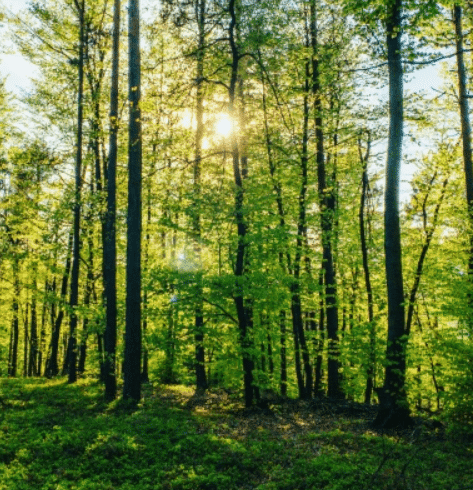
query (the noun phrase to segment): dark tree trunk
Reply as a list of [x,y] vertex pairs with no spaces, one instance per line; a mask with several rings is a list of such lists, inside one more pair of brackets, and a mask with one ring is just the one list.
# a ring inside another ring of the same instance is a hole
[[[141,371],[141,379],[142,383],[149,383],[149,367],[148,363],[149,359],[149,354],[147,340],[148,318],[148,306],[149,302],[148,295],[148,288],[145,288],[143,295],[142,318],[143,349],[142,353],[143,355]],[[147,214],[146,231],[144,251],[144,270],[148,272],[149,266],[149,249],[151,237],[150,233],[152,213],[151,210],[151,199],[152,177],[154,173],[153,168],[147,178],[147,196],[146,201]],[[154,147],[153,154],[155,151]]]
[[[61,303],[57,318],[55,318],[54,311],[54,305],[52,305],[52,313],[51,317],[52,323],[52,330],[50,348],[50,355],[46,363],[45,376],[50,378],[59,374],[58,357],[60,334],[62,323],[64,316],[64,305],[62,304]],[[67,252],[65,268],[62,279],[60,297],[63,304],[67,295],[69,274],[70,274],[73,243],[73,231],[72,228],[69,234]]]
[[[309,95],[309,66],[307,63],[306,68],[306,80],[304,84],[304,105],[302,146],[301,163],[301,183],[298,202],[299,212],[297,224],[296,249],[292,271],[294,280],[291,285],[291,308],[295,346],[296,373],[299,391],[299,397],[302,399],[310,399],[312,392],[312,369],[310,365],[308,350],[305,338],[302,313],[300,277],[301,265],[304,239],[306,228],[306,210],[307,204],[306,200],[308,181],[308,141],[309,103],[308,99]],[[301,358],[302,356],[305,378],[304,380],[301,370]]]
[[319,200],[321,212],[321,220],[323,259],[322,268],[324,272],[325,296],[328,342],[328,396],[335,398],[342,396],[340,385],[339,370],[338,310],[337,301],[337,289],[333,253],[333,225],[336,203],[333,186],[329,185],[327,181],[326,172],[324,146],[323,119],[322,114],[323,112],[319,68],[319,54],[317,16],[317,0],[312,0],[310,12],[310,33],[312,52],[312,92],[314,96],[315,127],[316,143],[316,154]]
[[280,322],[280,390],[281,396],[286,397],[287,395],[287,368],[286,345],[286,315],[284,310],[281,310],[280,313],[279,324]]
[[[473,167],[471,141],[471,129],[468,98],[467,83],[467,76],[464,62],[463,51],[462,10],[461,6],[457,4],[453,10],[456,41],[457,63],[457,67],[459,91],[459,105],[461,121],[462,141],[463,157],[466,191],[466,195],[470,227],[473,223]],[[468,267],[469,282],[473,282],[473,233],[470,232],[469,240],[470,244]],[[473,308],[473,292],[469,293],[469,307]],[[472,312],[469,316],[473,317]]]
[[128,206],[127,229],[127,268],[126,291],[126,322],[124,364],[124,384],[123,393],[124,399],[128,399],[136,403],[141,399],[141,371],[140,367],[141,355],[141,231],[142,227],[141,208],[142,152],[141,117],[140,100],[141,88],[139,8],[139,0],[129,0],[128,14],[129,24],[129,98],[130,111],[129,120]]
[[106,307],[106,326],[104,335],[105,351],[105,359],[103,365],[103,380],[105,384],[105,398],[108,402],[115,399],[117,390],[116,375],[116,348],[117,326],[116,257],[116,176],[118,141],[118,106],[119,84],[119,50],[120,18],[121,0],[114,0],[112,63],[112,74],[110,102],[110,138],[107,171],[107,210],[105,220],[104,255],[104,292]]
[[38,337],[37,314],[36,300],[37,286],[36,273],[37,275],[37,267],[35,264],[33,271],[33,283],[31,305],[31,313],[30,336],[30,352],[28,370],[28,376],[37,376],[38,374],[37,368],[38,358]]
[[[239,76],[241,54],[236,40],[237,18],[235,0],[229,0],[229,11],[231,18],[229,30],[229,39],[232,59],[231,64],[231,78],[229,90],[229,111],[233,126],[231,133],[231,141],[233,168],[235,187],[235,216],[238,240],[234,272],[236,280],[234,298],[238,318],[239,332],[239,340],[242,351],[242,356],[244,380],[245,402],[246,407],[252,406],[254,397],[253,374],[254,363],[252,356],[252,343],[251,330],[252,318],[251,307],[245,297],[245,287],[244,283],[246,270],[246,264],[248,251],[247,234],[248,227],[244,213],[244,194],[243,179],[246,175],[246,157],[240,151],[236,130],[236,122],[238,118],[236,104],[236,89]],[[240,132],[243,136],[244,128],[240,128]]]
[[10,347],[9,358],[8,375],[11,377],[17,377],[18,353],[19,329],[19,299],[20,293],[19,270],[19,258],[15,255],[13,259],[13,273],[14,293],[12,303],[12,321],[11,326]]
[[43,302],[41,318],[41,324],[39,340],[38,347],[38,355],[36,371],[38,376],[42,376],[43,372],[43,360],[45,351],[46,343],[46,325],[48,313],[48,307],[47,294],[50,290],[50,284],[48,280],[46,280],[45,287],[45,293],[43,297]]
[[370,404],[374,386],[374,375],[376,371],[376,332],[374,319],[373,296],[368,256],[368,247],[365,228],[365,205],[368,198],[369,184],[368,172],[367,170],[370,153],[371,142],[369,132],[365,156],[362,155],[361,138],[358,142],[360,161],[362,165],[362,191],[360,200],[359,215],[360,238],[364,276],[367,295],[369,334],[369,349],[368,356],[367,379],[364,402]]
[[23,320],[24,337],[23,366],[23,376],[26,377],[28,376],[28,356],[29,334],[28,326],[29,318],[29,307],[28,298],[27,298],[25,310],[25,314]]
[[[276,178],[276,166],[273,155],[273,144],[270,132],[268,117],[264,73],[262,73],[262,100],[263,106],[266,147],[268,158],[268,163],[279,216],[279,226],[283,235],[283,249],[279,253],[279,263],[282,270],[292,275],[292,260],[290,255],[286,230],[285,212],[284,207],[281,183]],[[280,310],[279,318],[280,332],[280,392],[283,397],[287,396],[287,365],[286,342],[286,314],[285,310]],[[296,362],[296,372],[301,373],[300,366],[298,370]]]
[[71,282],[71,288],[69,305],[71,309],[70,316],[70,325],[68,351],[68,383],[74,383],[77,379],[77,324],[78,318],[75,310],[78,304],[79,288],[80,256],[80,221],[81,217],[82,157],[83,121],[84,72],[85,25],[85,1],[74,0],[78,12],[79,18],[80,36],[79,40],[78,89],[77,143],[76,154],[75,181],[75,192],[73,214],[73,229],[74,239],[72,259]]
[[103,339],[104,335],[99,333],[97,333],[97,347],[99,366],[99,377],[100,381],[105,383],[105,374],[104,363],[105,365],[104,354]]
[[411,423],[410,414],[405,386],[407,338],[405,328],[405,318],[399,209],[399,191],[403,128],[403,71],[401,57],[402,46],[401,41],[401,22],[402,0],[395,0],[389,4],[387,15],[387,44],[388,54],[390,119],[386,176],[385,203],[385,255],[388,307],[388,332],[384,386],[378,392],[380,404],[377,416],[374,422],[374,426],[386,428],[407,426]]
[[[94,277],[93,270],[93,240],[92,235],[93,231],[92,227],[89,227],[87,240],[89,252],[89,261],[87,264],[87,275],[85,289],[84,299],[83,303],[86,308],[89,306],[93,288]],[[85,372],[85,368],[87,349],[87,345],[89,322],[89,318],[85,317],[83,320],[82,334],[80,336],[80,341],[78,349],[78,360],[77,373],[80,375]],[[90,215],[85,217],[85,222],[90,222]]]
[[406,335],[410,335],[417,295],[423,271],[424,262],[432,240],[436,227],[440,210],[445,194],[448,183],[448,178],[443,181],[441,193],[434,210],[431,224],[428,226],[427,219],[427,202],[435,180],[438,173],[435,173],[431,180],[430,179],[428,190],[422,204],[423,210],[423,243],[419,257],[414,278],[414,282],[410,291],[406,324]]
[[315,371],[314,394],[317,396],[323,395],[323,390],[322,381],[323,373],[322,369],[323,363],[323,353],[325,341],[325,309],[323,285],[324,285],[324,275],[323,270],[321,270],[319,276],[320,297],[319,304],[319,333],[317,341],[317,356],[316,360]]
[[200,269],[196,272],[196,282],[195,331],[194,330],[195,350],[196,389],[201,390],[205,390],[207,386],[205,367],[204,332],[203,301],[202,270],[201,269],[201,250],[200,246],[201,236],[201,203],[201,185],[200,176],[201,172],[202,144],[204,128],[204,123],[203,119],[204,111],[204,95],[203,91],[204,75],[205,37],[205,22],[206,0],[198,0],[195,5],[197,24],[198,22],[198,49],[197,54],[196,93],[196,139],[194,169],[193,196],[194,201],[193,220],[194,248],[195,258]]

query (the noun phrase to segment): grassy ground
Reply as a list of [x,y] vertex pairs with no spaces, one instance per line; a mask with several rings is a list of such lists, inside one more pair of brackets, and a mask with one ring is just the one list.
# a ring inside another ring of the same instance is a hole
[[243,411],[238,401],[232,400],[223,392],[214,392],[198,399],[191,388],[146,386],[143,403],[133,411],[118,401],[108,406],[102,401],[101,387],[95,382],[84,380],[71,387],[62,380],[32,380],[1,380],[0,451],[0,490],[163,490],[232,489],[285,490],[373,490],[473,490],[473,444],[421,427],[402,435],[377,434],[370,431],[368,421],[373,413],[360,410],[346,412],[346,405],[340,409],[326,403],[310,403],[295,402],[258,411]]

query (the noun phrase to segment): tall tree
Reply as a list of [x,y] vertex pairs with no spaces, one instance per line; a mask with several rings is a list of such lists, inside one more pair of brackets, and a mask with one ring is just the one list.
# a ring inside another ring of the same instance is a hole
[[[463,158],[468,214],[470,226],[469,241],[470,239],[470,246],[468,266],[468,274],[471,282],[473,279],[473,176],[473,163],[471,141],[472,140],[468,98],[467,85],[467,75],[465,66],[464,57],[462,18],[462,8],[460,4],[455,4],[453,8],[453,20],[455,31],[458,84],[459,90],[458,96],[461,124]],[[470,293],[469,298],[470,307],[473,306],[473,293]]]
[[[238,319],[240,344],[242,352],[242,357],[244,377],[245,405],[249,407],[253,404],[254,392],[254,384],[253,373],[254,365],[252,349],[252,308],[246,293],[245,275],[247,274],[248,256],[248,225],[244,207],[244,180],[247,175],[247,158],[242,147],[238,142],[245,138],[245,131],[244,122],[239,115],[237,104],[238,98],[237,87],[242,85],[240,63],[242,56],[238,40],[239,18],[238,0],[229,0],[230,21],[229,32],[229,40],[231,52],[231,75],[229,89],[229,112],[232,123],[232,128],[230,135],[235,191],[235,206],[234,210],[237,228],[237,247],[234,271],[236,281],[234,298]],[[237,130],[237,121],[240,121],[239,134]],[[240,105],[244,102],[240,98]]]
[[115,367],[117,324],[117,300],[116,275],[116,176],[118,141],[118,107],[119,85],[119,48],[120,26],[120,16],[121,0],[114,0],[114,6],[111,91],[110,100],[110,136],[109,153],[107,169],[107,210],[105,224],[104,269],[105,275],[104,280],[106,308],[106,325],[104,339],[105,356],[104,369],[105,395],[106,400],[113,400],[116,395],[116,371]]
[[317,16],[318,0],[312,0],[310,7],[310,35],[312,54],[312,91],[314,98],[314,110],[316,145],[316,157],[322,236],[322,247],[323,251],[322,266],[324,278],[328,349],[328,395],[335,398],[341,395],[339,372],[339,364],[337,287],[333,251],[333,228],[336,205],[334,183],[329,182],[326,166],[324,144],[323,111],[319,65],[319,49]]
[[75,191],[73,213],[73,238],[74,242],[73,246],[71,280],[71,288],[69,305],[71,309],[70,318],[70,325],[68,349],[68,383],[74,383],[77,379],[77,323],[78,321],[76,309],[78,305],[79,287],[80,257],[80,230],[81,208],[82,166],[83,113],[84,93],[84,60],[85,38],[85,0],[73,0],[77,11],[79,22],[78,84],[77,123],[77,132],[75,176]]
[[129,0],[128,11],[129,65],[129,131],[128,164],[128,204],[127,227],[127,259],[126,282],[126,320],[124,366],[124,380],[123,397],[137,403],[141,397],[141,375],[140,371],[141,351],[141,230],[142,226],[141,207],[142,155],[141,114],[140,102],[141,90],[140,33],[140,23],[139,0]]
[[361,136],[358,140],[359,157],[362,167],[362,189],[360,201],[359,213],[360,240],[362,256],[362,262],[365,280],[365,285],[367,296],[368,317],[369,331],[369,348],[367,374],[367,379],[364,402],[370,404],[374,386],[374,377],[376,366],[376,351],[375,347],[376,343],[376,330],[374,320],[374,306],[372,284],[368,256],[368,246],[366,234],[365,219],[365,211],[367,200],[369,196],[369,188],[368,163],[370,155],[371,141],[371,135],[368,130],[366,152],[363,156],[362,149]]
[[194,201],[193,220],[194,250],[196,261],[198,265],[197,275],[195,317],[195,354],[196,388],[202,390],[207,389],[207,384],[205,368],[204,331],[203,302],[203,296],[201,258],[201,175],[202,147],[204,128],[204,95],[203,91],[204,77],[205,42],[205,30],[206,0],[196,0],[195,5],[195,11],[198,28],[198,36],[196,78],[196,135],[194,169],[193,195]]
[[386,27],[389,80],[389,130],[386,172],[384,221],[385,233],[385,260],[387,287],[388,313],[388,335],[386,351],[386,365],[383,389],[379,391],[380,404],[377,416],[374,422],[375,426],[384,427],[404,426],[410,423],[410,413],[405,386],[406,366],[406,351],[407,337],[405,327],[405,317],[399,207],[400,170],[402,155],[403,125],[403,69],[401,57],[402,49],[401,39],[402,29],[402,0],[388,0]]

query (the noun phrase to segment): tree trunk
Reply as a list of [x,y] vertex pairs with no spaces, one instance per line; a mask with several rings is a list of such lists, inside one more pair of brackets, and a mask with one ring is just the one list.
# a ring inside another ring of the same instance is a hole
[[[304,85],[304,106],[301,163],[301,180],[298,204],[299,210],[297,225],[296,247],[294,261],[292,269],[293,279],[291,286],[291,308],[295,346],[296,370],[299,392],[300,399],[310,399],[312,392],[312,371],[306,342],[302,316],[301,295],[300,276],[303,246],[306,227],[306,209],[307,205],[306,198],[308,182],[308,141],[309,103],[308,99],[309,95],[309,66],[307,63],[306,68],[306,79]],[[300,360],[302,356],[305,378],[305,380],[302,376]]]
[[441,193],[434,210],[431,226],[428,226],[427,221],[427,214],[426,207],[427,201],[437,174],[435,173],[429,183],[429,187],[423,202],[423,212],[424,216],[423,225],[423,243],[419,257],[414,278],[414,282],[410,291],[406,324],[406,334],[410,335],[414,311],[417,295],[423,271],[424,262],[432,240],[436,227],[441,206],[445,195],[447,185],[449,179],[447,178],[443,181]]
[[204,126],[203,118],[204,110],[204,95],[203,91],[204,75],[205,37],[205,18],[206,0],[197,0],[195,7],[199,33],[198,38],[197,64],[196,83],[196,139],[194,169],[193,196],[194,201],[193,212],[193,224],[194,246],[195,259],[198,265],[198,269],[196,272],[196,283],[195,329],[194,333],[195,347],[195,358],[196,388],[199,390],[205,390],[207,386],[205,367],[204,332],[202,271],[201,262],[201,250],[200,246],[201,236],[201,203],[201,184],[200,177],[201,171],[202,145]]
[[8,375],[11,377],[16,377],[17,373],[18,355],[19,327],[19,298],[20,294],[19,271],[19,260],[16,254],[13,258],[13,276],[14,292],[12,304],[12,318],[10,344]]
[[116,278],[116,176],[118,141],[118,107],[119,85],[119,47],[120,25],[120,14],[121,4],[120,0],[114,0],[114,6],[111,91],[110,100],[110,133],[109,152],[107,170],[107,209],[105,221],[104,260],[104,293],[106,305],[106,324],[104,336],[105,358],[103,366],[103,374],[105,386],[105,398],[108,402],[115,399],[117,390],[116,375],[116,349],[117,327],[117,301]]
[[80,220],[81,216],[82,158],[83,118],[84,76],[85,20],[85,0],[74,0],[78,12],[79,18],[80,35],[79,40],[79,61],[78,70],[79,74],[78,97],[77,138],[75,177],[75,191],[73,217],[73,231],[74,239],[72,259],[70,305],[71,310],[70,315],[70,325],[68,351],[68,383],[74,383],[77,379],[77,368],[76,364],[77,360],[77,324],[78,318],[75,310],[78,304],[79,286],[80,256]]
[[[148,288],[145,288],[143,295],[142,318],[142,330],[144,342],[143,343],[143,355],[141,371],[141,379],[142,383],[149,383],[149,367],[148,363],[149,359],[149,354],[147,341],[148,317],[148,306],[149,302],[148,293]],[[151,169],[147,179],[147,193],[146,204],[147,212],[146,232],[144,250],[144,270],[148,272],[149,266],[149,250],[151,237],[150,233],[152,213],[151,212],[151,199],[152,177],[154,173],[154,169]],[[155,148],[153,148],[153,155],[155,152]]]
[[[51,317],[52,323],[52,328],[50,348],[50,355],[46,363],[45,376],[49,378],[58,375],[59,371],[58,361],[58,357],[60,334],[62,323],[64,316],[64,305],[61,303],[57,318],[54,318],[54,305],[52,305],[52,313]],[[69,272],[70,274],[73,243],[73,232],[72,228],[69,234],[65,268],[62,279],[60,297],[63,303],[67,295]]]
[[411,423],[410,414],[405,386],[406,364],[406,349],[407,341],[405,327],[405,318],[399,209],[399,189],[402,152],[403,122],[403,71],[401,57],[401,22],[402,0],[395,0],[389,4],[387,15],[387,37],[389,84],[389,97],[390,117],[386,176],[384,224],[385,228],[385,256],[388,308],[388,332],[384,386],[378,391],[380,402],[378,413],[374,423],[375,427],[405,427]]
[[[252,344],[251,331],[252,317],[251,308],[245,295],[245,282],[246,264],[248,251],[247,234],[248,227],[244,213],[244,194],[243,179],[246,175],[246,157],[240,153],[236,124],[238,113],[236,106],[236,88],[239,77],[240,63],[241,56],[236,38],[237,21],[236,0],[229,0],[229,11],[231,18],[229,30],[229,39],[232,57],[231,66],[231,78],[229,90],[229,111],[232,122],[232,128],[230,136],[235,187],[235,212],[238,240],[234,272],[236,280],[234,298],[238,318],[239,332],[239,340],[242,352],[242,356],[244,380],[245,402],[246,407],[252,406],[254,397],[253,374],[254,363],[252,357]],[[240,126],[240,135],[244,138],[244,128]]]
[[38,334],[36,298],[37,288],[37,266],[36,263],[33,267],[33,283],[31,305],[31,312],[30,335],[30,351],[28,371],[28,376],[37,376],[38,374],[37,368],[38,356]]
[[310,8],[310,33],[312,52],[312,92],[314,96],[315,127],[316,143],[316,154],[319,200],[321,216],[323,259],[322,268],[324,272],[325,295],[328,341],[328,396],[335,398],[342,396],[339,375],[339,354],[337,290],[332,243],[333,223],[335,211],[335,199],[333,187],[327,184],[324,148],[323,120],[322,115],[323,110],[322,105],[319,68],[317,12],[317,0],[312,0]]
[[368,257],[368,247],[365,229],[365,204],[368,198],[369,181],[367,168],[370,154],[370,148],[371,144],[370,133],[368,132],[367,148],[364,157],[362,154],[361,143],[361,139],[358,140],[359,155],[362,166],[362,191],[360,200],[359,215],[360,239],[362,256],[362,260],[367,296],[369,335],[369,349],[368,356],[367,379],[364,402],[370,404],[374,386],[374,375],[376,371],[376,330],[374,320],[373,295]]
[[128,204],[127,230],[126,324],[124,362],[124,382],[123,397],[137,403],[141,397],[141,372],[140,368],[141,348],[141,236],[142,220],[141,216],[142,144],[140,98],[141,91],[140,44],[140,29],[139,0],[129,0],[129,97],[130,113],[129,117]]
[[27,296],[25,310],[25,314],[23,319],[24,335],[23,370],[23,377],[28,377],[28,356],[29,334],[28,326],[29,318],[29,299]]
[[280,310],[280,315],[279,319],[280,327],[280,390],[281,396],[286,397],[287,395],[287,366],[286,343],[286,315],[284,310]]
[[[473,167],[471,141],[471,130],[467,86],[467,78],[463,55],[462,7],[457,4],[453,8],[456,43],[458,83],[459,87],[459,105],[461,121],[462,143],[464,168],[468,214],[470,225],[469,241],[470,245],[468,267],[468,276],[471,283],[473,280],[473,231],[470,230],[473,225]],[[473,293],[469,292],[469,307],[473,308]]]

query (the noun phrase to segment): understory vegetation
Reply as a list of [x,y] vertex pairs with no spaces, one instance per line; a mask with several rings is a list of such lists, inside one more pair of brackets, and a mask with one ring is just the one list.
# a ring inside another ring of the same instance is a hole
[[198,396],[193,388],[182,385],[144,385],[142,401],[135,409],[121,400],[108,404],[104,402],[101,386],[93,379],[82,379],[71,385],[60,379],[9,379],[2,381],[0,423],[0,490],[174,490],[223,489],[294,490],[298,489],[363,490],[467,490],[473,486],[472,441],[436,421],[417,418],[414,428],[400,432],[374,432],[370,427],[375,407],[347,402],[276,400],[264,408],[245,409],[241,397],[223,390],[212,390]]

